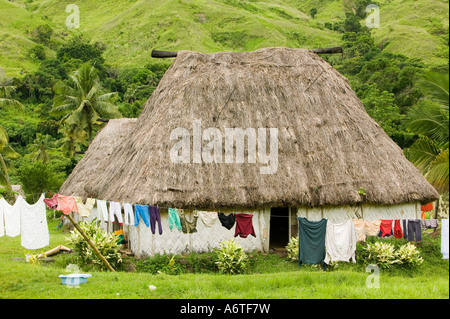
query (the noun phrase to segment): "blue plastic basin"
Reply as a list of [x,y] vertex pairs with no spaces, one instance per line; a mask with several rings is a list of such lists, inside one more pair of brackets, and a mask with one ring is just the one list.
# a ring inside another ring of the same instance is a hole
[[86,282],[87,282],[87,278],[93,276],[90,274],[70,274],[66,275],[59,275],[59,278],[61,278],[61,283],[64,285],[69,285],[74,286],[82,284]]

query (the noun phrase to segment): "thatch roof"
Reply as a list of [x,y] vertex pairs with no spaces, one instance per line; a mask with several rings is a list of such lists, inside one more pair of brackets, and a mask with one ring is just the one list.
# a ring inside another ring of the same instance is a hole
[[[181,50],[146,104],[135,124],[130,124],[128,131],[120,140],[107,134],[108,125],[95,139],[85,156],[61,188],[60,193],[135,203],[158,205],[162,207],[194,208],[292,206],[308,205],[312,206],[354,204],[362,201],[385,204],[435,200],[439,194],[405,157],[402,151],[367,113],[346,79],[315,53],[305,49],[267,48],[251,52],[224,52],[208,54]],[[171,131],[179,126],[191,131],[194,120],[200,120],[203,128],[217,128],[224,132],[224,128],[278,128],[278,168],[275,174],[260,175],[261,164],[247,163],[240,164],[208,163],[173,164],[168,153],[176,142],[170,139]],[[111,139],[116,143],[106,158],[102,147],[108,147]],[[361,187],[366,189],[366,197],[357,193]]]
[[[105,165],[110,159],[115,149],[128,135],[137,119],[133,118],[110,119],[107,124],[99,131],[81,160],[78,163],[64,183],[60,191],[61,195],[67,192],[71,192],[71,195],[86,197],[86,192],[79,187],[90,183],[92,177],[98,174],[101,175]],[[76,185],[79,185],[75,188],[72,188]],[[67,187],[72,190],[67,190]]]

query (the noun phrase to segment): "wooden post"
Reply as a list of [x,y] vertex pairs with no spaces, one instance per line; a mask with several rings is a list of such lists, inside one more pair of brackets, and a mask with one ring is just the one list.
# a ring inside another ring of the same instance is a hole
[[98,250],[88,237],[80,227],[70,215],[70,212],[67,216],[71,222],[84,238],[87,242],[92,248],[97,255],[104,263],[110,271],[115,272],[115,271],[106,259]]

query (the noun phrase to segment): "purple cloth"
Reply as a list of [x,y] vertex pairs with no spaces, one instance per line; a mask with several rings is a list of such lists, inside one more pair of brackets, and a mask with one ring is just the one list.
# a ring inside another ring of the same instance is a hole
[[159,208],[154,206],[149,206],[149,208],[150,224],[152,233],[155,234],[156,224],[156,222],[158,222],[159,234],[161,235],[163,231],[162,228],[160,214]]

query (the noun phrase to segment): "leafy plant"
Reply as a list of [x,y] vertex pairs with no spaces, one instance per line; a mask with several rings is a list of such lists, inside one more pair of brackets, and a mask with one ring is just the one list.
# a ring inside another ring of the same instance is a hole
[[423,261],[419,251],[415,245],[409,243],[396,247],[393,243],[380,242],[369,243],[364,247],[361,255],[361,259],[370,264],[377,264],[382,269],[387,269],[394,265],[411,267],[420,265]]
[[358,189],[358,194],[362,196],[366,196],[366,189],[364,187],[360,187],[359,191]]
[[220,272],[226,274],[234,274],[243,273],[247,268],[249,262],[248,257],[239,243],[237,243],[233,238],[225,242],[220,242],[220,249],[215,249],[217,258],[216,264]]
[[292,261],[298,261],[299,255],[298,257],[299,249],[299,241],[298,237],[291,237],[289,242],[286,247],[287,253],[287,258]]
[[397,259],[399,260],[399,264],[404,264],[402,265],[413,267],[422,264],[423,260],[416,246],[410,243],[407,243],[407,244],[400,246],[396,253],[397,255]]
[[[120,246],[117,242],[121,239],[117,236],[103,231],[97,223],[97,219],[90,222],[80,222],[79,225],[99,251],[108,261],[113,268],[116,267],[122,263],[122,257],[119,251]],[[78,252],[82,264],[91,264],[100,267],[102,270],[105,266],[104,263],[99,258],[92,248],[85,240],[81,234],[76,230],[72,230],[69,239],[70,242],[73,246],[75,251]]]

